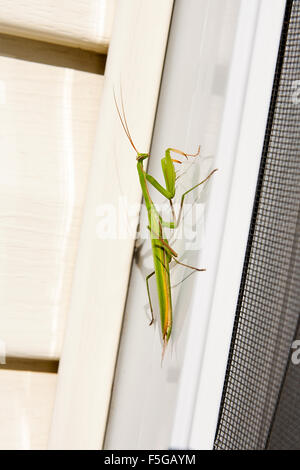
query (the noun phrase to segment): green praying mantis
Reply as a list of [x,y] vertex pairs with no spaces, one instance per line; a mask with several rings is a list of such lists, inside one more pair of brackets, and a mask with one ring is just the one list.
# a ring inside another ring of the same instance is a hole
[[[143,196],[147,210],[151,243],[154,267],[154,271],[146,277],[146,285],[151,315],[151,320],[150,325],[154,322],[154,316],[149,285],[149,279],[155,274],[156,280],[160,312],[161,329],[163,345],[162,358],[164,357],[166,348],[171,335],[173,319],[170,274],[170,265],[171,261],[195,271],[205,271],[205,269],[191,266],[184,263],[178,260],[178,255],[170,245],[164,233],[164,229],[176,229],[180,223],[184,201],[187,194],[193,191],[208,180],[218,170],[215,169],[210,172],[207,177],[182,194],[181,197],[179,211],[176,218],[173,202],[176,191],[175,187],[176,177],[175,164],[181,164],[181,161],[173,158],[171,154],[174,153],[185,158],[191,157],[195,158],[200,155],[200,146],[195,154],[188,154],[180,150],[173,148],[169,148],[165,151],[165,155],[161,160],[162,171],[165,182],[164,188],[154,177],[147,173],[144,167],[145,161],[150,158],[150,153],[141,153],[137,150],[130,133],[126,118],[122,96],[121,97],[121,110],[119,106],[114,92],[114,98],[115,104],[119,118],[125,133],[132,147],[136,153],[137,170]],[[160,214],[150,196],[148,185],[149,183],[162,195],[169,201],[172,217],[172,221],[165,221]]]

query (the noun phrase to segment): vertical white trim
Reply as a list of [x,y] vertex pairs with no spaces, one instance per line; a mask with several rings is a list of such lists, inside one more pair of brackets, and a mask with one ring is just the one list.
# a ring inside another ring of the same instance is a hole
[[198,277],[196,289],[202,296],[195,296],[182,375],[181,379],[171,445],[176,448],[212,449],[213,445],[219,410],[241,276],[265,131],[271,94],[285,5],[285,0],[242,0],[237,34],[228,87],[220,141],[215,163],[220,169],[219,174],[212,184],[206,229],[206,243],[204,264],[209,267],[206,277]]
[[[159,180],[163,180],[161,162],[165,149],[171,146],[192,153],[201,143],[201,157],[193,161],[196,165],[187,171],[176,165],[176,169],[185,174],[178,182],[175,201],[179,201],[183,186],[187,189],[207,175],[213,162],[209,155],[216,155],[223,115],[226,87],[232,55],[240,5],[240,0],[176,0],[174,9],[155,126],[148,169],[149,173]],[[124,324],[121,341],[105,445],[107,449],[161,449],[170,447],[172,427],[177,398],[178,386],[186,344],[190,315],[190,300],[197,292],[193,287],[197,277],[207,273],[197,274],[184,282],[179,282],[191,272],[181,267],[171,267],[171,286],[178,284],[178,288],[172,288],[172,299],[174,319],[171,338],[161,368],[161,355],[162,349],[155,277],[150,282],[150,289],[153,302],[155,321],[150,329],[146,318],[147,308],[147,296],[145,277],[153,267],[150,245],[146,242],[133,263]],[[206,212],[206,203],[210,193],[205,191],[201,196],[201,217],[193,223],[199,231],[193,242],[193,247],[185,245],[187,239],[174,241],[169,234],[172,245],[182,260],[194,266],[209,267],[200,260],[202,245],[202,233]],[[149,190],[154,202],[158,204],[164,200],[150,184]],[[185,237],[189,236],[186,229],[189,223],[187,216],[179,228],[185,230]],[[197,200],[199,194],[193,194],[189,202]],[[142,218],[141,227],[146,227],[146,220]],[[210,190],[212,179],[205,189]]]
[[101,204],[109,204],[117,209],[120,196],[125,195],[130,203],[139,204],[141,199],[141,192],[136,174],[136,162],[132,151],[119,122],[113,101],[113,86],[119,96],[119,87],[122,86],[129,126],[134,132],[135,145],[145,151],[149,149],[169,27],[173,4],[173,0],[118,0],[115,22],[108,58],[101,104],[97,141],[91,171],[72,292],[71,302],[59,372],[57,394],[49,445],[49,449],[98,449],[101,445],[105,429],[125,299],[133,249],[133,239],[118,239],[100,240],[97,236],[97,210]]

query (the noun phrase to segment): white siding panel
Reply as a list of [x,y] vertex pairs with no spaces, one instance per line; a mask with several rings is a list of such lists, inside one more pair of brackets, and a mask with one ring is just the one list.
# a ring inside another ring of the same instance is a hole
[[51,419],[57,376],[56,374],[46,373],[37,373],[25,371],[20,371],[0,370],[0,450],[42,450],[46,448],[48,435]]
[[102,52],[107,50],[110,37],[116,0],[66,0],[62,1],[54,0],[0,0],[0,33],[4,33],[61,44]]
[[45,357],[57,358],[60,354],[65,317],[69,301],[69,296],[86,184],[93,144],[103,76],[41,64],[0,57],[0,242],[0,340],[4,342],[7,355],[14,356]]

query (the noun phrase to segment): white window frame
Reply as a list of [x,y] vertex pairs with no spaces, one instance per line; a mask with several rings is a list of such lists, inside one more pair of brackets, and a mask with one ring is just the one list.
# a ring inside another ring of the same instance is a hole
[[[126,92],[126,107],[138,146],[144,150],[149,149],[173,1],[145,0],[119,0],[107,67],[99,124],[98,138],[88,191],[66,335],[59,371],[58,387],[49,447],[59,449],[95,449],[100,447],[104,435],[131,261],[133,242],[123,241],[100,244],[95,235],[95,213],[98,202],[117,201],[116,184],[114,142],[118,142],[118,148],[126,162],[120,171],[127,171],[126,186],[121,189],[135,202],[139,202],[141,197],[131,150],[121,135],[122,131],[112,109],[112,85],[118,84],[122,73],[122,85]],[[206,276],[197,278],[196,292],[201,292],[201,305],[198,294],[194,297],[170,447],[177,448],[211,449],[213,445],[246,246],[267,119],[286,0],[241,0],[240,12],[218,150],[215,162],[228,161],[227,165],[218,176],[218,184],[212,184],[206,228],[205,264],[211,266]],[[135,112],[143,102],[143,120]],[[151,31],[155,25],[155,42]],[[105,265],[105,272],[99,269]]]

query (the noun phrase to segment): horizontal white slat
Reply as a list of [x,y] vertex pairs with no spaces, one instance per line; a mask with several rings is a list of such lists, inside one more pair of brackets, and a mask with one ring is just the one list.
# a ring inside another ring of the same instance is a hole
[[7,356],[59,357],[66,311],[68,307],[71,283],[87,177],[94,140],[103,76],[47,65],[0,57],[0,167],[0,340],[5,343]]
[[0,450],[37,450],[46,448],[52,412],[56,383],[57,375],[49,373],[36,373],[24,371],[20,371],[0,370]]
[[0,33],[5,33],[24,37],[73,46],[105,53],[109,43],[115,7],[115,0],[66,0],[62,1],[44,0],[0,0]]

